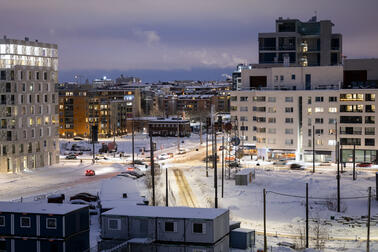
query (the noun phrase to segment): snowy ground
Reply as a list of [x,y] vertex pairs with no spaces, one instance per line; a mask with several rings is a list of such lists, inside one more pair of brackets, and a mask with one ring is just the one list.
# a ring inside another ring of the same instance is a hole
[[[274,169],[266,162],[260,162],[261,166],[256,171],[256,179],[249,186],[235,186],[234,180],[225,180],[224,198],[221,198],[221,183],[219,179],[219,206],[231,210],[232,219],[242,221],[242,227],[254,229],[259,232],[263,231],[262,189],[275,192],[300,196],[305,196],[305,183],[309,183],[309,196],[323,199],[310,199],[310,218],[319,218],[327,222],[327,235],[330,240],[326,244],[329,250],[347,248],[353,251],[365,251],[366,241],[366,233],[365,220],[361,216],[367,215],[367,198],[342,200],[343,213],[339,214],[328,209],[325,198],[335,198],[336,192],[335,166],[331,167],[317,167],[316,175],[308,171],[293,171],[286,169]],[[66,150],[62,147],[69,147],[74,143],[91,149],[92,145],[85,141],[61,140],[61,163],[51,167],[38,169],[17,174],[0,174],[0,200],[16,200],[33,201],[44,198],[47,194],[65,193],[66,197],[81,192],[87,192],[95,194],[100,191],[103,181],[109,179],[127,168],[125,164],[131,162],[131,136],[120,138],[116,138],[119,152],[125,152],[127,157],[120,158],[118,153],[114,159],[112,154],[106,154],[107,160],[99,159],[96,164],[92,165],[92,155],[90,151],[78,156],[79,160],[65,160],[63,155]],[[204,155],[204,144],[200,148],[198,135],[194,135],[190,138],[180,138],[180,148],[185,148],[189,152],[184,155],[176,155],[174,159],[159,161],[163,168],[169,167],[170,185],[169,205],[181,205],[189,202],[180,199],[191,193],[193,204],[198,207],[214,207],[213,169],[209,169],[209,177],[205,176],[205,163],[201,161]],[[298,232],[298,228],[303,226],[303,221],[305,214],[304,199],[279,195],[268,192],[267,197],[267,225],[269,246],[275,247],[279,241],[293,241]],[[341,183],[341,197],[366,197],[368,185],[375,189],[375,171],[359,171],[357,182],[351,180],[350,166],[342,176]],[[162,153],[177,152],[177,138],[166,138],[154,137],[157,147],[156,156]],[[371,250],[378,250],[378,203],[374,199],[371,206],[372,216],[376,216],[376,220],[372,220],[371,235],[372,241]],[[147,135],[135,135],[135,159],[142,159],[148,157],[149,153],[142,155],[138,151],[144,147],[149,150],[149,139]],[[158,203],[162,205],[165,192],[165,172],[157,180]],[[99,229],[97,216],[92,216],[91,237],[91,246],[96,245]],[[340,216],[358,217],[354,224],[341,223]],[[84,177],[85,169],[93,169],[97,172],[95,177]],[[245,159],[244,167],[255,167],[256,162]],[[96,154],[102,142],[111,142],[113,139],[100,139],[100,143],[96,145]],[[262,247],[262,235],[257,235],[257,247]],[[173,169],[179,169],[182,173],[174,175]],[[148,195],[147,191],[141,187],[142,195]],[[335,215],[335,221],[329,219]],[[273,237],[277,233],[279,237]],[[220,168],[218,174],[220,179]]]

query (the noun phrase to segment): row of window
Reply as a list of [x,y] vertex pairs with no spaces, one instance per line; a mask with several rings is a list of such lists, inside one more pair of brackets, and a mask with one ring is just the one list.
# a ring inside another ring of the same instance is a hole
[[[5,83],[0,83],[0,85],[5,85],[5,92],[9,93],[10,92],[16,92],[14,93],[21,92],[42,92],[40,91],[46,92],[50,92],[51,90],[51,84],[47,83],[41,84],[43,83],[28,83],[30,84],[22,83],[18,83],[20,84],[7,82]],[[43,85],[43,89],[42,91],[42,87]]]
[[[48,81],[49,79],[48,72],[30,71],[23,71],[19,70],[17,73],[17,80],[21,81],[26,80],[41,80]],[[14,70],[11,70],[7,77],[7,74],[5,70],[1,70],[3,71],[0,71],[0,80],[4,80],[13,81],[15,80],[15,74]],[[50,80],[55,81],[56,74],[53,72],[52,71],[50,78]]]
[[[202,234],[206,234],[206,223],[193,223],[192,226],[192,231],[193,233]],[[108,229],[111,230],[121,230],[121,220],[119,219],[108,219]],[[171,221],[165,221],[164,226],[164,231],[167,232],[177,232],[177,222]],[[143,224],[145,224],[144,221]]]
[[[340,101],[375,101],[375,94],[340,94]],[[253,96],[251,100],[259,102],[264,102],[266,101],[266,97],[264,96]],[[323,102],[325,101],[325,97],[323,96],[315,96],[314,101],[317,102]],[[328,96],[328,102],[337,102],[338,98],[337,96]],[[240,102],[247,102],[248,100],[248,96],[240,96],[240,99],[239,97]],[[276,97],[268,97],[268,102],[276,102]],[[285,102],[293,102],[293,97],[285,97]],[[312,98],[310,95],[307,100],[307,103],[310,104],[312,103]],[[230,101],[237,101],[237,96],[232,96]]]
[[[34,147],[34,151],[37,152],[41,152],[41,145],[39,141],[35,143],[34,144],[30,142],[26,144],[21,144],[17,147],[19,148],[18,151],[19,154],[26,153],[33,153],[33,145]],[[10,154],[17,154],[16,151],[17,144],[13,144],[8,146],[6,145],[1,145],[1,152],[3,156]],[[43,143],[43,147],[46,148],[47,146],[47,140],[44,140]],[[54,148],[56,147],[56,143],[57,142],[53,141]]]
[[[29,217],[20,217],[20,227],[23,228],[31,228],[31,218]],[[56,229],[57,227],[57,222],[56,218],[46,218],[46,229]],[[6,225],[5,220],[5,216],[0,216],[0,227],[5,227]]]

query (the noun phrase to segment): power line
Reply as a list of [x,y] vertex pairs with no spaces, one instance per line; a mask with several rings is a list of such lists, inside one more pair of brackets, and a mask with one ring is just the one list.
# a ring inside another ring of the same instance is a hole
[[[282,193],[271,191],[266,191],[266,193],[270,193],[282,196],[298,198],[302,198],[305,199],[306,197],[306,196],[295,195]],[[344,199],[347,200],[350,199],[365,199],[370,197],[368,196],[357,196],[355,197],[345,197],[340,199]],[[313,197],[308,197],[310,199],[326,200],[330,200],[334,198]]]

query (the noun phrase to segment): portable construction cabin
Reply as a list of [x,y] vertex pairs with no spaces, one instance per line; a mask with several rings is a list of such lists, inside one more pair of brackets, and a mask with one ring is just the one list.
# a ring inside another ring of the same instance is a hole
[[238,228],[233,230],[230,233],[230,247],[232,248],[245,250],[254,247],[255,243],[255,231],[250,229]]
[[229,211],[225,209],[197,208],[181,207],[173,207],[132,206],[115,208],[102,214],[102,222],[101,237],[104,239],[112,239],[129,240],[135,238],[147,238],[154,241],[154,247],[157,244],[166,244],[167,248],[173,246],[185,244],[190,244],[191,247],[206,247],[213,248],[217,246],[222,247],[228,247],[229,221]]
[[0,248],[4,248],[7,251],[26,251],[30,252],[51,251],[83,251],[89,248],[89,211],[88,206],[65,204],[43,203],[0,202],[0,235],[3,239],[0,242]]
[[255,170],[250,168],[246,168],[241,170],[236,174],[235,175],[235,185],[246,185],[250,184],[255,177]]

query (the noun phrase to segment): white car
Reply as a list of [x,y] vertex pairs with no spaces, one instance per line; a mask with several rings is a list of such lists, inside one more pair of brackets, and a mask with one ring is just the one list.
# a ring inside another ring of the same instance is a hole
[[165,153],[164,153],[158,156],[159,161],[160,160],[165,160],[171,157],[167,154]]

